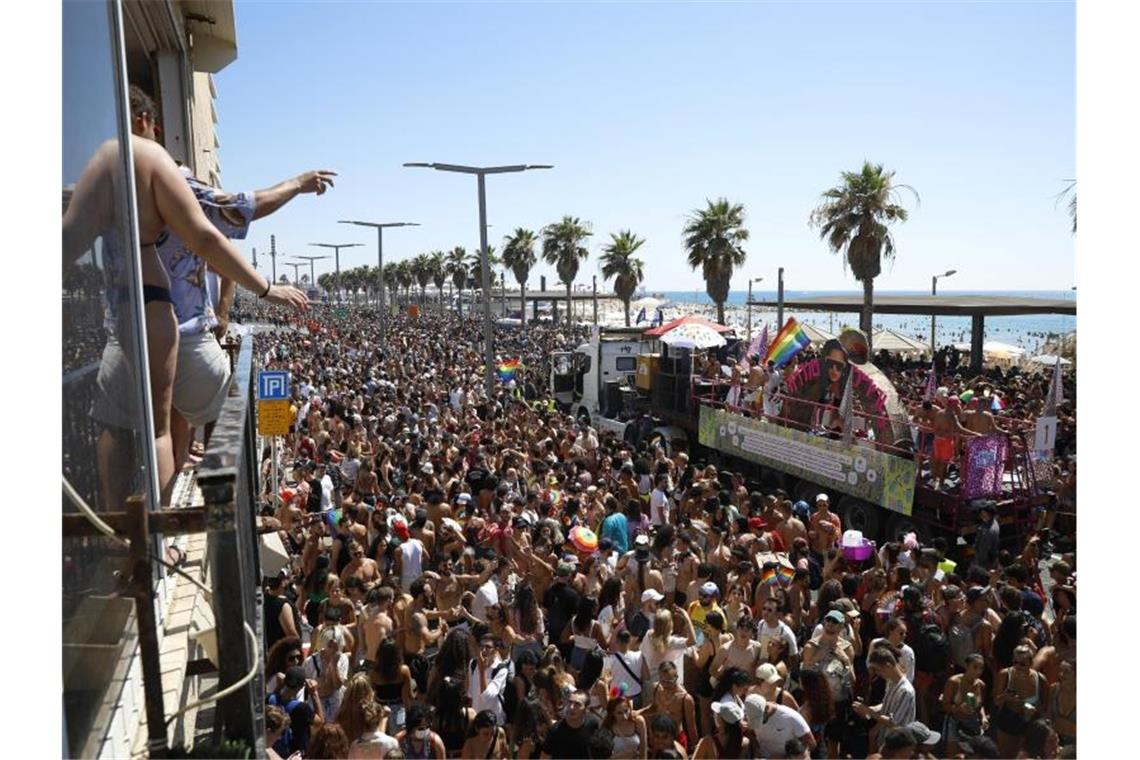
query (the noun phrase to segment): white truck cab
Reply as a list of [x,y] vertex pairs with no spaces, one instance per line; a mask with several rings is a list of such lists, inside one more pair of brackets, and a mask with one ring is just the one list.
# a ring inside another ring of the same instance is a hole
[[622,331],[617,334],[595,335],[590,342],[581,345],[571,352],[556,352],[553,356],[551,383],[551,393],[558,402],[569,407],[574,416],[598,427],[622,435],[626,424],[616,419],[620,410],[614,402],[615,391],[610,390],[611,398],[606,398],[607,386],[618,386],[633,389],[636,380],[637,358],[647,343],[640,338],[641,329],[631,332]]

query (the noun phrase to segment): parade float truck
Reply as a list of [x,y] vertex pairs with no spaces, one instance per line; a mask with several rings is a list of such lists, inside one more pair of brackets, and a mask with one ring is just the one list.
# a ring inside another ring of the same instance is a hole
[[[824,345],[819,357],[787,366],[783,386],[764,415],[761,402],[743,389],[734,392],[726,380],[709,380],[693,375],[693,352],[671,349],[636,327],[596,331],[591,340],[573,351],[554,354],[550,388],[557,401],[583,423],[635,445],[647,442],[672,451],[689,450],[692,461],[713,463],[723,472],[738,472],[763,490],[783,489],[791,499],[813,503],[818,492],[828,493],[832,507],[842,518],[844,526],[880,543],[912,531],[925,540],[939,535],[968,541],[976,526],[976,510],[983,504],[995,504],[1004,540],[1021,540],[1032,530],[1038,511],[1050,498],[1039,490],[1031,457],[1034,430],[997,418],[1006,433],[954,439],[955,455],[948,482],[938,489],[931,477],[930,436],[913,424],[886,375],[866,359],[866,344],[857,331],[849,331]],[[836,403],[850,384],[850,404]]]

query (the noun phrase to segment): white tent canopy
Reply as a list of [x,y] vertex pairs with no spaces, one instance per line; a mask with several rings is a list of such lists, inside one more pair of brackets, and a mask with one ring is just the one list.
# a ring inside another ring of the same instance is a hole
[[648,296],[631,301],[631,308],[638,309],[644,308],[648,310],[657,308],[667,302],[664,300]]
[[829,333],[808,323],[799,323],[813,345],[821,345],[836,337]]
[[1062,366],[1067,366],[1072,364],[1072,362],[1061,357],[1047,354],[1043,354],[1029,358],[1029,362],[1048,366],[1052,366],[1059,361]]
[[873,334],[872,343],[875,351],[885,350],[891,353],[910,352],[921,352],[929,350],[929,345],[905,335],[889,329],[883,329]]

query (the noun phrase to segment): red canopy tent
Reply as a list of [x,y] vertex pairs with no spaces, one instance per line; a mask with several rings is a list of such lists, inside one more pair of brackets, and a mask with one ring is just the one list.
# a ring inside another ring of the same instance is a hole
[[735,328],[716,323],[699,316],[693,315],[686,315],[686,316],[678,318],[654,328],[648,329],[643,333],[643,337],[650,338],[659,338],[670,331],[683,324],[700,324],[711,328],[720,333],[732,332]]

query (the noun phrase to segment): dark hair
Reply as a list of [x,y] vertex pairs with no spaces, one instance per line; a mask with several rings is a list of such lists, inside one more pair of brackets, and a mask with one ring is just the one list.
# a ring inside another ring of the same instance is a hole
[[[463,682],[459,677],[447,676],[441,680],[436,701],[436,708],[435,723],[438,730],[442,733],[449,729],[462,728],[465,723],[464,718],[464,693]],[[410,716],[406,721],[409,731],[411,727]]]
[[430,580],[425,576],[420,575],[410,586],[409,591],[413,598],[416,598],[422,595]]
[[532,634],[537,633],[538,623],[537,598],[532,586],[528,583],[519,585],[516,592],[513,608],[519,613],[519,634]]
[[740,668],[733,666],[725,669],[717,682],[711,698],[714,703],[720,701],[722,697],[729,693],[734,685],[747,685],[751,680],[747,672]]
[[325,760],[334,760],[348,756],[350,745],[347,735],[342,727],[334,721],[326,721],[310,737],[305,753],[306,758]]
[[610,730],[603,728],[599,728],[590,735],[588,742],[587,753],[587,757],[591,759],[598,758],[610,758],[613,753],[614,735]]
[[495,714],[489,710],[482,710],[477,713],[472,721],[470,730],[468,736],[473,736],[480,730],[486,728],[497,729],[498,723]]
[[576,687],[580,690],[586,691],[598,680],[602,673],[605,658],[603,653],[600,649],[596,648],[586,653],[584,665],[576,678]]
[[405,714],[405,728],[408,733],[422,726],[426,726],[430,722],[431,716],[430,708],[418,702],[413,702],[407,706]]
[[389,636],[382,641],[378,646],[374,670],[385,680],[391,682],[399,678],[401,667],[403,663],[403,653],[393,637]]
[[284,673],[288,666],[286,660],[288,653],[295,650],[303,655],[302,643],[299,637],[284,637],[276,642],[269,650],[266,657],[266,674]]
[[829,722],[835,715],[832,690],[826,676],[819,672],[800,668],[800,682],[804,694],[803,701],[811,707],[812,724],[821,724]]
[[143,90],[139,86],[131,84],[129,88],[129,100],[131,115],[131,120],[147,113],[154,120],[158,119],[159,112],[154,100]]
[[1037,719],[1030,722],[1025,729],[1023,744],[1023,750],[1029,757],[1036,758],[1045,757],[1045,746],[1053,729],[1045,719]]
[[607,606],[615,606],[618,604],[623,586],[622,582],[620,578],[613,577],[607,579],[602,585],[599,594],[597,604],[598,610],[602,610]]
[[658,713],[651,719],[649,727],[649,732],[655,732],[668,733],[675,741],[678,734],[677,726],[675,720],[669,715],[665,713]]

